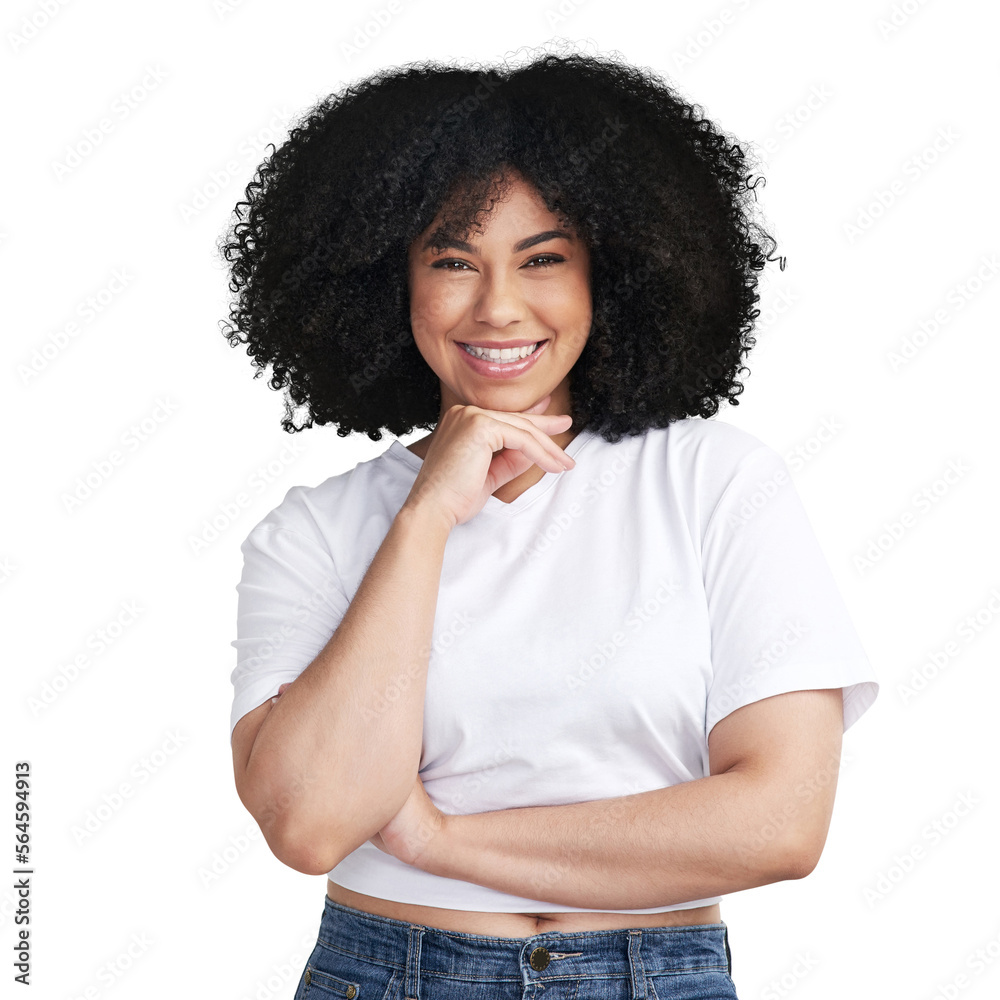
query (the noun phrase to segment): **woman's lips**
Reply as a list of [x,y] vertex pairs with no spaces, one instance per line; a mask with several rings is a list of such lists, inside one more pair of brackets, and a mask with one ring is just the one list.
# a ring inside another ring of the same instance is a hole
[[517,377],[530,369],[539,357],[546,349],[548,340],[542,340],[530,355],[516,362],[502,362],[479,358],[469,353],[463,344],[456,342],[457,347],[466,361],[476,373],[488,378],[499,379],[504,379]]

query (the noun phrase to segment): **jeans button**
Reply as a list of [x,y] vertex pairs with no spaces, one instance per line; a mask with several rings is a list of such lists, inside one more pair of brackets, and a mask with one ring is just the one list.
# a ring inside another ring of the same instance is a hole
[[532,968],[537,971],[542,971],[547,967],[550,961],[550,955],[547,949],[543,947],[536,947],[531,953],[529,960]]
[[304,984],[307,986],[311,983],[311,970],[307,969],[304,974]]
[[357,991],[355,985],[349,985],[346,992],[346,996],[348,997],[348,1000],[352,1000],[355,996]]

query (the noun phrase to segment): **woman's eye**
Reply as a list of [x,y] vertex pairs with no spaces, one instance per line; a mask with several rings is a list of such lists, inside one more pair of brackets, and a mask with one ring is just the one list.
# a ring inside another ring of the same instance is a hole
[[525,266],[533,265],[545,267],[557,262],[564,260],[561,256],[550,254],[536,256],[529,261]]
[[[527,261],[524,266],[534,268],[551,266],[551,265],[562,261],[566,258],[553,254],[545,254],[536,256]],[[446,259],[435,261],[432,265],[434,268],[459,271],[464,270],[471,269],[467,263],[459,259]]]

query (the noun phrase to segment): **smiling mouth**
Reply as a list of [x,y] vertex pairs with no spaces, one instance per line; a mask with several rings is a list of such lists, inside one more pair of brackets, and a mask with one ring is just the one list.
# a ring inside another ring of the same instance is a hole
[[472,346],[463,343],[459,345],[468,353],[478,359],[500,364],[509,363],[517,363],[532,355],[545,341],[544,340],[524,347],[518,348],[490,349]]

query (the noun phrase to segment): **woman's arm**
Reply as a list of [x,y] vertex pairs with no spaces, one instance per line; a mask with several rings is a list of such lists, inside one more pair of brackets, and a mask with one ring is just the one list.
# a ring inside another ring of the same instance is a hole
[[[635,795],[549,807],[528,807],[461,816],[444,816],[439,824],[429,815],[410,814],[414,829],[422,831],[419,855],[410,840],[413,864],[434,874],[469,881],[523,897],[590,909],[641,909],[707,898],[809,874],[818,862],[829,828],[839,767],[842,732],[842,693],[840,688],[785,693],[745,705],[720,721],[709,736],[711,776]],[[411,809],[421,799],[411,795]]]
[[459,404],[449,407],[439,420],[414,483],[328,644],[274,702],[267,702],[240,720],[233,731],[234,768],[239,796],[258,823],[273,853],[292,868],[312,875],[328,872],[393,818],[409,797],[420,763],[427,675],[445,548],[452,529],[478,513],[492,492],[537,464],[546,471],[563,471],[574,464],[549,434],[567,430],[572,416],[543,413],[551,398],[548,394],[520,414]]
[[[435,506],[407,502],[397,514],[340,623],[327,645],[275,702],[267,702],[238,722],[232,740],[238,795],[258,823],[273,853],[292,868],[310,874],[325,874],[391,818],[408,796],[420,760],[427,673],[444,552],[451,525]],[[390,688],[399,693],[393,700],[383,697]]]

